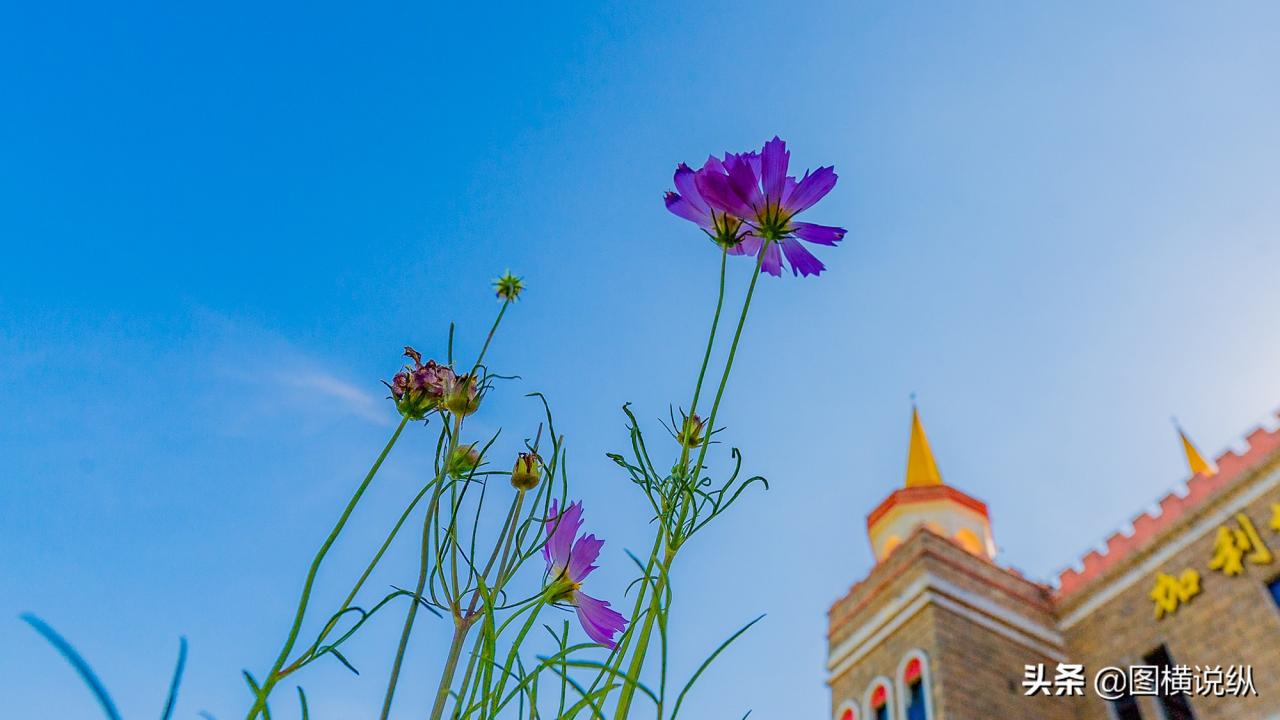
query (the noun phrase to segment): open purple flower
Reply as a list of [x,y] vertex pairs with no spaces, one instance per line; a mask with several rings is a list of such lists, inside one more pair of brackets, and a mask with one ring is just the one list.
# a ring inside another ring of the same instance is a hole
[[594,564],[604,543],[593,535],[577,536],[582,524],[582,503],[571,503],[561,515],[558,511],[557,502],[553,500],[546,526],[547,540],[543,548],[550,580],[548,595],[552,603],[566,603],[574,606],[579,620],[587,634],[593,641],[612,649],[616,647],[615,635],[625,630],[627,622],[623,616],[611,608],[608,602],[594,598],[581,591],[581,583],[596,568]]
[[[678,191],[667,191],[664,198],[667,209],[674,214],[696,224],[717,244],[733,254],[742,254],[738,247],[749,229],[744,223],[742,218],[721,210],[713,209],[702,196],[695,179],[697,174],[706,171],[724,173],[725,169],[722,161],[711,155],[700,170],[696,172],[683,162],[679,164],[674,174],[674,184]],[[726,161],[735,162],[737,156],[726,154]]]
[[765,144],[761,154],[736,156],[737,161],[723,163],[723,169],[705,167],[696,174],[695,183],[701,198],[711,210],[742,218],[750,227],[750,232],[738,246],[743,255],[763,253],[761,268],[776,277],[781,274],[784,256],[794,275],[819,275],[826,267],[799,241],[834,246],[843,238],[846,232],[844,228],[794,221],[795,216],[813,206],[833,188],[837,180],[833,167],[820,167],[798,179],[788,175],[789,155],[784,142],[777,136]]

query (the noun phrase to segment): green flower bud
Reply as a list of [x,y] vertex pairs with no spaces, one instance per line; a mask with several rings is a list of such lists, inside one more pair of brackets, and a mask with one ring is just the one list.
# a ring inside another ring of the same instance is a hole
[[541,480],[541,461],[537,453],[519,453],[511,474],[511,484],[517,489],[523,491],[531,490],[537,487]]
[[466,445],[460,445],[452,451],[446,461],[445,469],[448,475],[460,479],[470,474],[478,465],[480,461],[480,454],[474,443]]
[[705,423],[697,414],[685,417],[681,429],[677,434],[677,442],[684,447],[692,449],[701,445],[705,440],[704,433],[705,427]]
[[477,379],[474,373],[456,377],[444,394],[443,403],[446,409],[457,416],[465,416],[474,413],[478,408],[480,402]]

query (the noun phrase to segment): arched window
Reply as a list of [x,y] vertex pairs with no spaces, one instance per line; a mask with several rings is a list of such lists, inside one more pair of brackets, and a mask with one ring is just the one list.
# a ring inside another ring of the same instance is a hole
[[858,720],[858,715],[853,705],[849,703],[845,703],[837,713],[836,716],[836,720]]
[[892,683],[888,678],[881,677],[873,680],[866,693],[864,700],[867,720],[895,720],[894,705],[894,698],[890,690]]
[[932,720],[933,716],[930,688],[930,677],[927,656],[918,648],[907,653],[900,663],[898,673],[900,697],[905,720]]

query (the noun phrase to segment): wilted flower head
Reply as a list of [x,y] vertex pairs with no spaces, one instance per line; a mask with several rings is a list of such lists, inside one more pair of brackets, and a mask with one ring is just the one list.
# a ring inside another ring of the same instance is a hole
[[451,381],[444,390],[443,405],[450,412],[457,416],[465,416],[475,412],[479,405],[479,393],[477,377],[473,373],[460,376],[453,375]]
[[494,281],[494,286],[497,298],[509,301],[515,301],[524,289],[522,278],[514,276],[509,270]]
[[455,376],[452,370],[446,366],[439,365],[433,360],[428,360],[426,364],[421,363],[421,354],[406,345],[404,355],[414,361],[412,366],[407,365],[394,376],[391,383],[387,383],[398,410],[411,420],[420,420],[438,407],[445,393],[446,388],[454,384]]
[[579,620],[587,634],[593,641],[612,649],[616,647],[615,635],[626,629],[626,619],[606,602],[587,595],[581,591],[581,583],[597,567],[592,564],[597,559],[604,542],[593,535],[576,537],[582,524],[582,507],[580,503],[572,503],[562,514],[558,513],[557,503],[553,499],[546,525],[547,539],[543,549],[549,575],[548,597],[552,603],[566,603],[574,606]]
[[481,457],[477,446],[473,443],[455,447],[451,452],[446,460],[446,473],[452,477],[460,479],[467,476],[479,465]]
[[536,488],[541,480],[541,459],[535,451],[527,453],[519,453],[511,474],[511,484],[518,490],[527,491]]
[[[677,191],[666,191],[664,198],[667,209],[674,214],[696,224],[718,245],[735,254],[741,254],[737,249],[749,229],[741,218],[725,211],[712,208],[703,197],[697,186],[695,178],[698,172],[724,172],[724,162],[712,156],[708,158],[702,169],[696,172],[683,162],[678,165],[673,178]],[[733,163],[740,161],[740,156],[726,154],[725,162]]]
[[685,416],[680,429],[676,436],[678,443],[683,447],[692,449],[701,445],[704,441],[705,421],[696,414]]
[[789,154],[783,141],[775,135],[758,155],[737,156],[739,161],[723,163],[723,169],[705,167],[695,175],[695,184],[702,198],[713,211],[727,213],[742,219],[751,228],[737,248],[741,253],[755,256],[762,253],[761,266],[764,271],[776,276],[781,274],[783,254],[795,275],[819,275],[825,267],[800,241],[833,246],[843,238],[846,232],[844,228],[794,221],[795,217],[821,200],[836,185],[837,177],[832,167],[820,167],[812,172],[808,171],[799,180],[788,174]]

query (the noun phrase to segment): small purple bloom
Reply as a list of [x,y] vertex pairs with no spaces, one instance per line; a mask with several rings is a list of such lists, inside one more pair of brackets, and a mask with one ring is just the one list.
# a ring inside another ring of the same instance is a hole
[[616,647],[615,636],[625,630],[627,622],[623,616],[611,608],[608,602],[594,598],[581,591],[582,581],[597,568],[594,564],[604,543],[593,535],[577,536],[582,524],[582,503],[571,503],[562,514],[558,512],[557,502],[553,500],[546,523],[547,539],[543,549],[550,580],[548,593],[552,602],[563,602],[574,606],[581,625],[592,640],[611,649]]
[[[717,244],[734,254],[742,254],[737,249],[749,229],[740,217],[725,211],[713,209],[702,196],[695,179],[697,174],[706,171],[723,171],[724,164],[714,156],[708,158],[702,169],[696,172],[683,162],[678,165],[673,179],[678,192],[668,191],[664,197],[667,209],[675,215],[695,223]],[[734,156],[726,155],[726,159]]]
[[696,174],[695,183],[701,198],[713,212],[721,212],[742,218],[751,230],[737,248],[743,254],[763,254],[760,265],[764,271],[776,276],[781,274],[784,256],[794,275],[819,275],[826,267],[799,241],[832,246],[844,238],[845,228],[794,221],[795,216],[813,206],[833,188],[837,179],[833,167],[820,167],[798,179],[787,174],[790,158],[784,142],[777,136],[765,144],[761,153],[728,156],[720,168],[705,167]]

